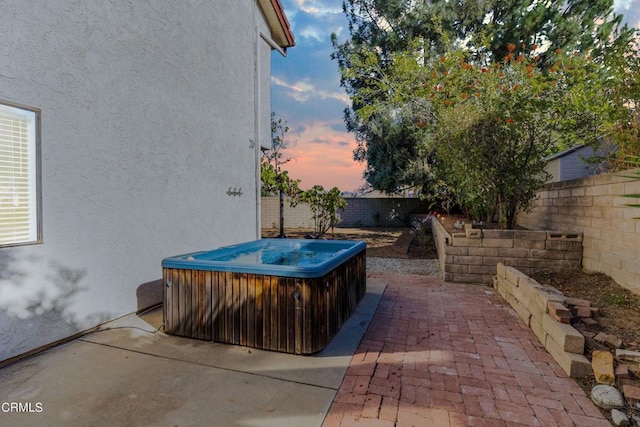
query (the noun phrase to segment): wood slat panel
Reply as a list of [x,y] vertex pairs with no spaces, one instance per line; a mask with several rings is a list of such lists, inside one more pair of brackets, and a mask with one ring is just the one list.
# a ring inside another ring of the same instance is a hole
[[239,328],[239,341],[240,345],[247,346],[247,341],[248,316],[247,314],[248,292],[247,286],[248,286],[247,274],[242,272],[239,276],[238,318]]
[[272,309],[271,286],[272,276],[264,276],[263,279],[263,339],[263,348],[268,349],[272,349],[272,340],[271,319],[272,315],[271,313]]
[[278,289],[280,278],[272,276],[270,286],[270,290],[271,294],[270,297],[271,308],[270,312],[271,316],[270,321],[270,330],[271,342],[270,349],[278,352],[279,344],[279,337],[278,333],[279,323],[279,306]]
[[255,290],[255,347],[260,348],[266,348],[266,345],[264,343],[264,317],[263,296],[264,280],[266,280],[266,276],[256,275]]
[[216,303],[217,311],[217,326],[218,342],[226,342],[227,338],[225,334],[226,320],[226,309],[225,311],[226,298],[227,298],[225,290],[225,272],[216,272],[216,278],[217,276],[216,285],[217,299]]
[[320,333],[314,332],[314,337],[315,343],[314,348],[318,348],[322,346],[322,342],[326,341],[328,334],[327,330],[328,324],[328,306],[329,288],[330,286],[328,277],[324,276],[321,281],[322,285],[318,290],[317,299],[314,303],[314,305],[318,304],[317,317],[317,327],[320,328]]
[[231,285],[233,289],[232,308],[230,313],[231,317],[232,327],[230,331],[229,331],[231,335],[230,342],[234,344],[240,344],[240,311],[239,307],[240,303],[240,273],[232,273],[229,277],[231,281]]
[[289,353],[295,353],[295,311],[296,304],[295,291],[296,287],[295,283],[296,279],[292,278],[287,278],[286,299],[286,328],[287,332],[286,339],[286,351]]
[[[165,331],[173,334],[298,354],[308,354],[322,350],[356,309],[358,304],[366,292],[366,254],[362,252],[343,263],[323,277],[310,279],[300,279],[227,272],[196,271],[179,269],[163,269]],[[165,287],[170,280],[172,287]]]
[[235,327],[234,318],[234,294],[233,277],[233,273],[229,272],[225,272],[224,275],[225,276],[224,281],[225,285],[224,287],[226,294],[224,309],[225,311],[225,342],[230,343],[234,343],[234,331]]
[[179,270],[179,276],[178,285],[180,293],[179,300],[179,310],[180,314],[179,317],[178,334],[187,337],[191,330],[191,324],[189,315],[190,307],[190,284],[187,280],[187,271],[183,270]]
[[328,336],[333,336],[336,323],[337,325],[337,305],[338,301],[337,296],[337,285],[333,273],[330,277],[329,284],[330,285],[329,298],[327,301],[327,309],[329,313],[329,319],[327,332]]
[[303,280],[299,279],[295,279],[294,296],[294,316],[293,320],[294,328],[294,354],[301,354],[303,351],[303,300],[304,302],[303,293]]
[[176,269],[172,269],[171,273],[172,277],[172,290],[171,288],[172,296],[174,301],[174,305],[172,309],[173,317],[173,324],[171,328],[172,333],[179,334],[180,314],[179,308],[180,306],[180,296],[179,275],[179,271]]
[[286,352],[290,352],[289,345],[291,332],[289,326],[290,325],[289,318],[291,314],[291,304],[293,300],[293,296],[291,290],[293,279],[288,277],[283,279],[279,288],[279,295],[280,299],[279,303],[280,313],[279,345],[280,351]]
[[301,347],[302,351],[313,348],[312,337],[312,328],[311,330],[313,312],[311,302],[311,289],[315,284],[317,287],[318,281],[316,280],[306,280],[302,282],[301,297],[301,314],[302,318],[301,320],[302,338]]
[[198,270],[191,270],[191,308],[190,312],[191,316],[191,336],[196,338],[201,339],[200,334],[200,320],[199,316],[201,307],[200,306],[200,299],[199,272]]
[[245,304],[246,306],[247,323],[246,338],[246,345],[250,347],[256,347],[255,337],[257,328],[256,319],[256,310],[255,306],[256,296],[256,285],[259,275],[247,275],[247,299]]
[[171,327],[166,325],[172,325],[173,320],[170,312],[173,305],[173,299],[171,296],[170,289],[167,285],[170,281],[170,272],[168,268],[163,268],[162,286],[163,286],[163,310],[164,328],[165,332]]
[[203,318],[204,326],[204,340],[212,340],[213,338],[212,330],[213,326],[213,322],[214,310],[212,306],[212,277],[213,273],[210,271],[203,271],[204,283],[204,320]]

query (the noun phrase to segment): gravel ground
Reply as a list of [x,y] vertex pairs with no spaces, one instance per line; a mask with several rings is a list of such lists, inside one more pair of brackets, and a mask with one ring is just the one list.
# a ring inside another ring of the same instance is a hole
[[412,274],[416,274],[432,276],[440,276],[440,268],[438,259],[406,259],[392,258],[366,257],[367,267],[367,273],[378,272]]

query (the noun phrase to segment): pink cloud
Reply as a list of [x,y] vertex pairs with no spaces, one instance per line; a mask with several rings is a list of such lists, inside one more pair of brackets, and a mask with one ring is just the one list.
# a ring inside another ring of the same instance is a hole
[[331,127],[333,123],[315,122],[302,124],[302,130],[298,132],[292,129],[287,136],[288,147],[286,152],[293,160],[284,166],[292,178],[301,179],[301,188],[307,189],[317,184],[323,186],[326,190],[336,186],[342,191],[352,191],[359,187],[363,182],[362,174],[364,170],[364,165],[356,162],[351,158],[356,145],[354,137],[345,131],[339,131]]

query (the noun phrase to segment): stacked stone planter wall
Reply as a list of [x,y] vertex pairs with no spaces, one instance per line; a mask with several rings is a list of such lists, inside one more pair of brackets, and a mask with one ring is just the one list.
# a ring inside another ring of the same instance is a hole
[[498,263],[514,267],[527,275],[542,269],[559,270],[579,269],[581,265],[582,249],[582,233],[517,230],[489,230],[471,229],[449,234],[438,220],[433,219],[432,230],[436,244],[442,273],[444,280],[454,282],[491,284],[496,273],[496,267]]
[[591,371],[591,364],[583,354],[585,340],[582,334],[570,325],[559,321],[552,315],[558,304],[563,304],[565,297],[553,288],[539,284],[538,282],[512,267],[499,263],[497,267],[497,274],[493,286],[514,309],[522,320],[528,325],[546,349],[568,375],[573,378],[580,378],[589,375]]

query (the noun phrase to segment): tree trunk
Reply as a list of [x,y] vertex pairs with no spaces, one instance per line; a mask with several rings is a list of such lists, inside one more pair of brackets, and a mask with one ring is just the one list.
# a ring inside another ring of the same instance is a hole
[[280,216],[279,221],[280,230],[278,238],[286,238],[284,231],[284,193],[282,189],[280,189],[279,192],[279,212]]

